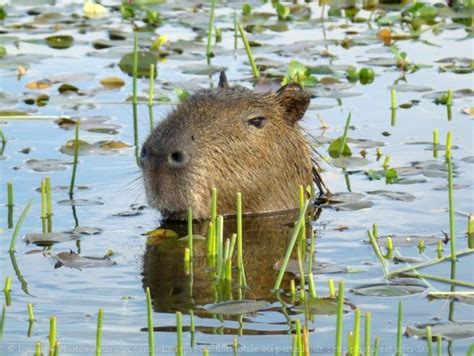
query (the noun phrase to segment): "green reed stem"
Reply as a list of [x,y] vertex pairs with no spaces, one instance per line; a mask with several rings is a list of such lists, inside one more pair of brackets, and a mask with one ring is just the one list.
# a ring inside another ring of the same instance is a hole
[[[391,260],[393,257],[393,250],[394,252],[393,242],[391,237],[387,237],[386,240],[386,246],[387,252],[384,256],[383,254],[384,259]],[[424,240],[419,240],[422,241]]]
[[208,59],[211,58],[212,54],[211,49],[212,43],[212,37],[214,26],[215,8],[216,4],[216,0],[211,0],[211,6],[209,19],[208,32],[208,37],[206,53]]
[[59,356],[60,347],[60,343],[57,339],[56,343],[55,341],[53,356]]
[[42,342],[38,341],[35,343],[35,347],[34,356],[41,356],[42,354],[42,348],[41,343]]
[[154,334],[153,317],[153,313],[152,302],[151,293],[149,287],[146,287],[146,296],[147,312],[148,334],[148,336],[149,356],[154,356],[155,354],[155,343]]
[[191,260],[191,253],[189,248],[187,246],[184,250],[184,259],[183,257],[184,262],[189,263]]
[[187,233],[188,233],[187,237],[188,243],[188,247],[190,251],[190,257],[192,260],[193,256],[193,221],[192,208],[190,207],[188,208],[187,221]]
[[102,336],[103,316],[103,312],[104,314],[103,308],[99,308],[98,313],[97,325],[96,336],[96,356],[100,356],[101,354],[101,340]]
[[311,298],[317,298],[316,290],[315,288],[314,277],[312,272],[310,272],[308,276],[309,291],[310,291]]
[[293,335],[292,340],[292,348],[291,355],[293,356],[297,356],[299,355],[298,348],[298,340],[297,335]]
[[371,331],[371,324],[372,316],[371,312],[366,312],[365,317],[365,329],[364,327],[365,335],[365,350],[364,355],[366,356],[370,356],[370,351]]
[[438,259],[442,258],[443,250],[443,243],[441,240],[437,242],[437,257]]
[[452,89],[449,89],[447,93],[447,104],[446,102],[447,110],[447,116],[449,121],[451,121],[452,117],[452,105],[453,93]]
[[291,302],[293,305],[296,300],[296,288],[295,281],[293,278],[290,282],[290,292]]
[[303,353],[302,341],[301,328],[301,323],[299,319],[296,319],[294,323],[295,323],[295,332],[297,340],[297,345],[298,355],[302,355]]
[[448,283],[449,284],[462,286],[470,288],[474,288],[474,283],[462,281],[454,279],[446,278],[435,275],[428,274],[412,273],[402,273],[404,276],[414,278],[420,278],[432,280],[440,282]]
[[77,119],[76,122],[75,130],[74,147],[74,154],[72,172],[70,184],[69,189],[69,195],[71,195],[74,193],[74,189],[76,176],[78,162],[79,146],[79,137],[80,123],[80,119]]
[[334,298],[332,297],[336,297],[334,282],[334,281],[331,277],[328,281],[329,295],[329,297]]
[[218,274],[220,270],[221,272],[223,260],[223,245],[224,221],[223,216],[219,215],[217,219],[216,239],[217,263],[217,268]]
[[182,313],[178,311],[176,313],[177,337],[177,346],[176,353],[178,356],[182,356],[184,355],[183,348],[183,344],[182,325]]
[[203,349],[203,356],[209,356],[209,352],[207,348],[205,346]]
[[469,248],[473,249],[474,247],[474,216],[471,214],[469,214],[468,218],[467,227],[468,245]]
[[216,256],[216,241],[215,226],[213,222],[209,222],[208,230],[207,243],[208,257],[212,258]]
[[32,205],[33,201],[33,199],[31,199],[27,204],[21,214],[15,226],[11,239],[9,248],[9,252],[11,253],[15,251],[16,241],[21,227]]
[[[441,335],[437,335],[436,337],[437,343],[437,356],[442,356],[442,339]],[[472,344],[470,349],[471,353],[468,352],[467,355],[471,355],[474,354],[474,344]]]
[[378,356],[379,346],[379,344],[380,340],[378,336],[376,338],[375,336],[373,351],[373,356]]
[[432,335],[431,326],[426,326],[425,330],[426,332],[426,337],[428,353],[428,356],[432,356],[433,354],[432,337]]
[[385,259],[381,251],[379,246],[372,233],[369,229],[367,232],[369,237],[369,239],[376,255],[381,263],[383,268],[384,274],[386,276],[388,275],[387,264]]
[[342,156],[344,151],[344,147],[345,147],[347,141],[348,131],[350,126],[352,113],[350,112],[347,117],[342,138],[341,145],[339,151],[339,156]]
[[9,293],[11,290],[11,277],[8,277],[8,275],[5,279],[4,287],[3,291],[6,293]]
[[27,308],[29,320],[31,322],[35,321],[34,313],[33,308],[33,307],[32,303],[28,303],[27,306]]
[[52,232],[52,215],[53,217],[52,208],[51,187],[51,180],[49,176],[46,176],[45,179],[46,200],[46,210],[47,228],[47,232]]
[[387,170],[389,168],[389,164],[391,159],[391,156],[390,155],[386,155],[384,160],[383,165],[384,170]]
[[337,313],[336,332],[336,336],[335,355],[340,356],[342,352],[342,347],[343,325],[344,303],[344,280],[340,280],[338,287],[338,300]]
[[13,184],[11,181],[7,182],[7,200],[8,216],[7,220],[8,226],[9,229],[13,227],[13,209],[14,205],[13,200],[14,202],[13,193]]
[[434,129],[433,134],[433,156],[434,158],[438,158],[438,152],[439,138],[439,134],[438,129]]
[[54,355],[56,343],[56,325],[57,323],[56,316],[51,316],[50,319],[49,338],[49,353],[50,355]]
[[350,356],[354,356],[353,347],[353,332],[351,331],[349,331],[347,335],[348,354]]
[[153,103],[154,95],[154,91],[155,71],[155,66],[154,64],[150,64],[149,77],[149,84],[148,97],[149,117],[150,131],[153,131],[154,127]]
[[391,109],[394,110],[397,108],[396,89],[395,91],[395,89],[391,89]]
[[260,73],[258,69],[254,60],[250,46],[244,30],[241,24],[239,24],[238,27],[247,55],[251,66],[253,75],[256,80],[260,77]]
[[354,318],[354,323],[353,344],[352,342],[353,350],[353,355],[355,355],[359,356],[360,354],[360,323],[361,313],[360,309],[357,308],[355,311]]
[[377,224],[373,223],[372,226],[372,233],[375,239],[378,239],[379,235],[378,228]]
[[[453,171],[451,153],[447,154],[448,162],[447,160],[448,166],[448,196],[449,214],[450,236],[451,259],[454,261],[456,258],[456,244],[455,225],[454,206]],[[452,133],[450,132],[447,134],[449,135]]]
[[403,307],[402,300],[400,300],[398,306],[397,330],[397,334],[396,351],[395,356],[401,356],[402,354],[402,335],[403,337],[402,323]]
[[[404,274],[407,272],[417,269],[419,269],[437,264],[446,260],[451,259],[451,255],[446,255],[448,256],[443,256],[440,258],[434,259],[417,264],[402,268],[389,273],[387,277],[388,278],[392,278],[397,275]],[[459,257],[468,254],[473,253],[474,251],[474,250],[469,248],[457,252],[455,257]]]
[[305,222],[306,212],[308,208],[309,204],[309,200],[306,200],[303,209],[300,210],[299,216],[297,221],[288,247],[283,261],[280,267],[280,269],[273,289],[276,291],[279,290],[286,268],[292,252],[300,231],[301,227]]

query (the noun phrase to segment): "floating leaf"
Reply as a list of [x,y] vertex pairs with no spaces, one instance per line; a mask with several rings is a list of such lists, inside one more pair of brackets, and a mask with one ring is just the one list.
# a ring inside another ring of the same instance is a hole
[[86,268],[92,268],[107,267],[112,266],[116,264],[116,262],[112,260],[107,256],[99,257],[94,257],[82,256],[76,253],[72,252],[62,252],[52,257],[58,261],[55,265],[55,269],[64,266],[66,267],[79,269]]
[[[150,65],[152,64],[156,66],[157,61],[158,57],[154,53],[150,51],[138,51],[137,74],[138,77],[149,77],[150,71]],[[120,69],[131,76],[133,75],[133,63],[134,53],[128,53],[123,56],[120,61],[119,64]]]
[[104,87],[115,89],[116,88],[120,88],[125,85],[125,83],[121,78],[117,77],[105,77],[107,78],[103,78],[100,82]]
[[65,200],[61,200],[57,202],[59,205],[68,206],[99,206],[104,204],[104,202],[100,200],[79,199],[78,199],[69,199]]
[[[346,266],[338,265],[327,262],[317,262],[313,264],[312,273],[316,275],[317,274],[326,274],[345,273],[350,272]],[[300,276],[299,262],[291,258],[288,262],[285,272],[290,273],[296,276]],[[282,262],[282,260],[278,260],[274,265],[274,270],[280,270]],[[303,264],[304,272],[308,274],[307,264]]]
[[96,235],[101,233],[102,231],[103,230],[98,228],[86,226],[78,226],[71,231],[72,234],[79,235]]
[[425,285],[419,284],[414,281],[412,282],[407,282],[398,284],[396,283],[380,283],[368,284],[357,286],[351,290],[353,293],[366,296],[377,297],[398,297],[416,294],[421,293],[427,290],[427,288]]
[[66,169],[66,166],[72,163],[64,161],[57,159],[45,159],[41,160],[37,159],[31,159],[26,161],[26,167],[36,172],[44,172],[61,171]]
[[56,36],[50,36],[45,39],[48,46],[55,49],[65,49],[69,48],[73,45],[74,39],[72,36],[66,35],[58,35]]
[[366,159],[361,157],[338,157],[340,158],[335,158],[330,161],[332,165],[338,168],[345,168],[343,169],[361,167],[368,164],[370,162]]
[[[305,311],[307,306],[310,314],[317,315],[333,315],[337,314],[338,306],[338,302],[337,298],[331,298],[328,297],[324,298],[312,298],[308,299],[306,304],[302,304],[298,305],[295,309],[299,311]],[[350,312],[353,308],[348,304],[344,303],[343,309],[343,313],[346,314]]]
[[54,244],[59,243],[65,242],[78,239],[79,236],[71,233],[63,232],[52,232],[50,233],[37,233],[27,234],[24,239],[28,243],[32,243],[38,246],[49,246]]
[[439,323],[427,324],[412,326],[407,326],[406,330],[406,334],[411,337],[412,336],[416,336],[422,338],[426,338],[426,325],[431,327],[432,338],[436,338],[437,335],[441,335],[442,338],[449,341],[474,337],[474,322],[447,322],[445,323]]
[[344,143],[344,148],[342,149],[343,142],[343,139],[344,138],[340,137],[332,141],[328,148],[328,152],[331,158],[337,158],[341,156],[341,148],[342,150],[342,155],[347,157],[352,155],[352,152],[347,143]]
[[386,197],[391,199],[394,200],[406,202],[411,202],[415,200],[416,198],[415,196],[409,193],[404,192],[400,192],[385,190],[375,190],[373,191],[369,191],[366,193],[373,195],[378,195]]
[[46,89],[50,87],[51,87],[52,83],[50,80],[45,79],[43,80],[35,81],[27,83],[25,86],[26,88],[31,89]]
[[204,309],[214,314],[231,315],[237,315],[253,313],[266,307],[269,304],[263,300],[258,301],[256,300],[238,300],[234,301],[229,301],[213,304],[204,305]]
[[444,238],[431,235],[418,235],[412,234],[414,235],[396,235],[382,236],[378,238],[378,242],[381,247],[386,247],[387,237],[391,237],[392,241],[394,247],[407,247],[418,246],[419,241],[422,239],[425,245],[436,245],[440,241],[444,241]]
[[147,245],[156,245],[166,239],[175,239],[179,236],[178,235],[175,231],[169,229],[160,228],[153,230],[149,231],[146,233],[147,237],[147,242],[146,240]]
[[59,93],[64,94],[64,93],[73,92],[77,93],[79,90],[77,87],[70,84],[62,84],[58,89]]

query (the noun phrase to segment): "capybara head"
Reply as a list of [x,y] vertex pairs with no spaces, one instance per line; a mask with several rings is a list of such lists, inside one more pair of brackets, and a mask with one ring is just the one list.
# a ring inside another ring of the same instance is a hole
[[298,84],[287,84],[274,93],[258,93],[239,86],[230,87],[223,71],[217,88],[200,90],[181,103],[156,128],[149,136],[143,146],[140,160],[149,204],[160,211],[165,219],[185,219],[188,208],[192,207],[194,219],[204,219],[210,216],[211,192],[214,187],[218,190],[218,213],[225,215],[235,214],[236,193],[241,191],[243,198],[243,208],[246,213],[269,212],[298,208],[298,185],[312,185],[315,172],[310,148],[298,124],[310,103],[310,96]]

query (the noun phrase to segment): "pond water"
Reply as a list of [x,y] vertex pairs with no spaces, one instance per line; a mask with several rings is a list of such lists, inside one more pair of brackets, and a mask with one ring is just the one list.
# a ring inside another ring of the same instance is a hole
[[[183,312],[185,354],[201,354],[204,345],[212,355],[231,353],[235,336],[239,345],[238,354],[290,353],[292,342],[292,320],[306,321],[305,314],[288,296],[291,273],[286,274],[280,299],[271,291],[276,277],[275,263],[283,258],[289,242],[294,215],[244,218],[244,261],[249,285],[243,299],[262,301],[244,306],[252,310],[235,316],[208,311],[203,307],[227,298],[216,291],[205,257],[206,242],[196,240],[193,274],[186,273],[183,261],[185,242],[174,239],[154,243],[143,234],[160,226],[160,214],[148,207],[135,158],[133,112],[131,103],[132,79],[118,65],[122,57],[133,50],[132,24],[118,12],[119,1],[104,1],[110,15],[96,19],[84,19],[83,1],[7,1],[7,17],[0,21],[0,45],[7,53],[0,56],[0,127],[6,139],[0,158],[2,202],[6,202],[7,182],[13,182],[15,223],[30,198],[34,203],[24,222],[13,255],[7,251],[13,229],[8,228],[6,204],[2,209],[0,224],[0,261],[2,281],[11,276],[11,305],[5,308],[1,349],[2,355],[32,354],[37,340],[47,349],[50,316],[57,316],[57,337],[61,344],[61,354],[90,354],[94,351],[98,309],[104,308],[102,346],[113,354],[148,354],[146,287],[150,287],[153,303],[156,352],[173,355],[177,340],[175,311]],[[392,119],[390,87],[403,75],[388,47],[378,35],[382,24],[394,21],[393,32],[410,34],[410,23],[399,24],[399,10],[359,11],[357,21],[327,14],[328,8],[312,3],[294,9],[291,21],[279,21],[271,4],[252,1],[252,15],[242,17],[257,63],[265,80],[255,86],[261,90],[278,87],[292,59],[312,68],[319,83],[306,89],[315,94],[302,124],[313,146],[326,158],[330,141],[342,135],[348,113],[353,113],[347,142],[353,153],[345,169],[337,168],[341,161],[321,161],[325,182],[333,193],[354,193],[342,197],[349,205],[323,205],[310,225],[316,236],[316,262],[337,265],[314,274],[317,296],[328,296],[328,279],[345,280],[348,303],[372,314],[372,336],[380,337],[380,354],[395,354],[398,301],[403,300],[403,330],[420,324],[447,323],[464,331],[463,337],[443,335],[442,354],[459,355],[467,353],[474,335],[472,299],[430,299],[427,292],[472,291],[472,254],[463,255],[456,263],[443,262],[419,272],[467,282],[468,286],[456,286],[433,280],[418,280],[422,293],[387,297],[357,294],[350,289],[385,281],[383,269],[368,241],[367,232],[376,223],[380,235],[425,236],[425,249],[420,253],[414,236],[409,242],[394,239],[396,256],[411,257],[422,262],[436,257],[436,242],[449,232],[447,176],[443,147],[448,130],[453,133],[454,197],[457,251],[467,249],[467,217],[473,210],[473,159],[472,57],[472,41],[468,26],[452,20],[453,14],[444,6],[430,25],[423,25],[419,37],[394,41],[399,53],[406,52],[410,70],[397,87],[397,103],[396,120]],[[155,83],[154,119],[159,122],[178,101],[175,88],[191,91],[217,84],[219,70],[225,69],[230,82],[252,88],[255,84],[242,42],[234,49],[233,11],[241,15],[242,2],[217,3],[215,25],[222,30],[222,41],[212,48],[214,55],[208,67],[206,53],[209,4],[181,1],[149,5],[161,13],[161,26],[139,33],[139,47],[146,51],[158,35],[166,35]],[[46,175],[52,180],[53,232],[67,232],[78,226],[96,234],[80,234],[78,239],[57,243],[48,248],[25,243],[22,236],[42,232],[40,182]],[[128,147],[92,151],[80,156],[76,179],[75,206],[71,206],[67,190],[54,187],[70,185],[72,154],[61,148],[74,137],[74,125],[57,125],[60,115],[82,119],[81,139],[91,144],[101,141],[126,143]],[[317,313],[308,323],[311,354],[334,354],[336,316]],[[54,255],[71,252],[94,257],[109,255],[114,264],[85,269],[58,265]],[[348,83],[345,72],[348,66],[373,68],[376,76],[371,84]],[[399,183],[387,184],[385,178],[370,180],[366,173],[382,172],[386,155],[392,156],[388,165],[398,171]],[[403,336],[404,354],[427,353],[425,338]],[[138,136],[142,143],[150,130],[147,104],[138,105]],[[44,38],[55,35],[73,36],[72,46],[62,49],[51,48]],[[452,118],[448,121],[447,106],[435,104],[434,99],[453,89]],[[147,102],[148,78],[138,79],[138,96]],[[28,336],[27,302],[33,304],[36,320]],[[352,308],[344,317],[344,340],[354,324]],[[123,79],[123,87],[105,86],[99,81],[113,76]],[[439,129],[440,151],[433,159],[432,130]],[[186,226],[166,225],[180,236],[186,236]],[[66,83],[79,89],[60,94],[58,88]],[[235,231],[233,221],[226,220],[226,236]],[[387,265],[391,271],[406,266],[390,260]],[[206,226],[195,225],[195,233],[206,236]],[[190,330],[190,309],[194,312],[195,331]],[[468,8],[456,14],[470,18]],[[61,160],[45,166],[44,159]],[[444,254],[449,254],[450,246],[443,244]],[[139,28],[145,26],[141,20],[134,21]],[[239,295],[234,285],[234,300]],[[146,15],[137,11],[138,19]],[[377,160],[378,146],[382,156]]]

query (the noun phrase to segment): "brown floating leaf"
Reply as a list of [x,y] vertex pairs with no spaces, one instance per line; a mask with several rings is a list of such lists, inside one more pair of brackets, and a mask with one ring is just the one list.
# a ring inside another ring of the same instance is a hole
[[58,268],[63,266],[80,269],[83,268],[88,268],[107,267],[112,266],[116,264],[116,262],[112,260],[107,256],[99,257],[94,257],[82,256],[71,251],[72,252],[63,252],[56,254],[58,255],[53,256],[57,261],[55,268]]
[[117,77],[109,77],[102,79],[100,82],[102,85],[108,88],[119,88],[125,85],[125,83],[121,78]]
[[52,84],[51,81],[47,80],[48,79],[44,79],[42,80],[30,82],[25,85],[26,88],[31,89],[46,89],[50,87],[51,87]]

